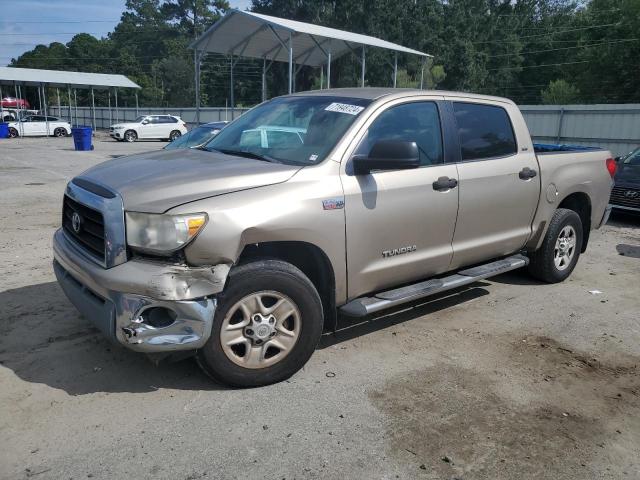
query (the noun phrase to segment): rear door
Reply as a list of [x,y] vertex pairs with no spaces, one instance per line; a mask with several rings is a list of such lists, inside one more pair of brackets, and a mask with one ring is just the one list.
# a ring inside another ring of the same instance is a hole
[[457,165],[443,161],[446,155],[440,119],[440,106],[434,99],[412,100],[402,99],[383,106],[365,123],[353,143],[356,147],[347,151],[348,159],[355,154],[367,155],[378,140],[416,141],[421,151],[421,168],[407,170],[376,171],[365,175],[353,175],[351,168],[351,160],[343,161],[342,179],[345,196],[348,281],[349,298],[430,276],[447,270],[452,256],[452,244],[458,205],[458,188],[445,189],[433,186],[442,176],[457,180]]
[[539,167],[526,126],[515,104],[451,97],[448,106],[456,130],[460,151],[458,167],[459,183],[459,203],[458,218],[453,243],[452,269],[513,253],[523,247],[531,232],[531,223],[539,200],[540,190]]

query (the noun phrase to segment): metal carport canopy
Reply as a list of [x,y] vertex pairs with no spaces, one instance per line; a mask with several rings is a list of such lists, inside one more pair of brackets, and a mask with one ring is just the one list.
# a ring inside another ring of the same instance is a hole
[[[24,97],[23,87],[34,87],[38,88],[39,110],[43,110],[46,117],[48,111],[46,88],[56,88],[58,108],[58,114],[61,115],[61,104],[59,88],[67,89],[68,105],[68,118],[70,124],[74,125],[74,117],[72,113],[72,99],[71,92],[73,88],[75,107],[75,124],[78,119],[76,89],[89,89],[91,93],[92,126],[95,130],[95,101],[94,90],[108,90],[109,114],[111,119],[111,89],[115,95],[116,123],[119,117],[118,106],[118,88],[125,88],[140,89],[141,87],[123,75],[51,70],[8,67],[0,67],[0,99],[3,95],[2,85],[13,86],[15,97],[22,101]],[[136,104],[136,116],[138,109],[138,94],[136,90],[135,94]],[[47,133],[49,133],[49,128],[47,119]]]
[[[232,9],[189,46],[194,50],[196,110],[196,118],[199,123],[200,101],[200,67],[203,54],[219,53],[231,56],[230,69],[230,92],[231,108],[234,109],[234,89],[233,74],[235,63],[233,56],[262,59],[262,101],[266,100],[266,73],[274,61],[288,62],[288,90],[291,94],[295,88],[295,76],[302,66],[323,67],[326,63],[327,73],[327,88],[330,88],[332,60],[349,52],[354,53],[361,66],[361,86],[365,87],[366,59],[366,47],[374,47],[394,51],[393,74],[393,87],[397,82],[397,59],[398,53],[414,54],[423,58],[419,88],[423,87],[425,61],[431,55],[374,37],[317,25],[250,12]],[[323,72],[321,73],[321,89],[322,85]]]
[[123,75],[91,73],[84,72],[18,68],[12,67],[0,67],[0,84],[9,85],[19,84],[29,86],[39,86],[44,84],[50,87],[63,87],[104,89],[115,88],[134,88],[139,89],[141,87]]
[[210,52],[228,54],[236,54],[240,56],[285,62],[289,62],[289,52],[285,46],[291,34],[295,47],[294,64],[318,67],[326,64],[328,52],[334,59],[360,46],[369,46],[426,57],[433,57],[431,55],[374,37],[317,25],[233,9],[190,45],[195,50],[206,53]]

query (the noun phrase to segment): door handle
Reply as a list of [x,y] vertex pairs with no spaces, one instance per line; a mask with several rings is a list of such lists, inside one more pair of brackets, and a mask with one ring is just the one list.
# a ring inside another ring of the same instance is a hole
[[524,167],[519,173],[519,178],[523,180],[527,180],[533,178],[537,175],[536,171],[531,169],[528,167]]
[[434,181],[432,185],[434,190],[439,191],[446,191],[452,189],[456,187],[458,183],[456,179],[452,179],[448,177],[444,176],[445,177],[440,177],[435,181]]

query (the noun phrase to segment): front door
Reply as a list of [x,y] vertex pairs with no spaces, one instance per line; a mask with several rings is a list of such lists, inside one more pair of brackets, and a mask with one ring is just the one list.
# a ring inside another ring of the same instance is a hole
[[446,271],[452,258],[452,243],[458,207],[458,192],[456,187],[445,189],[433,184],[443,177],[457,180],[457,165],[444,163],[444,153],[439,107],[434,100],[409,101],[405,99],[383,106],[364,126],[354,154],[367,154],[378,140],[416,141],[420,149],[421,167],[409,170],[379,171],[364,175],[351,174],[350,161],[345,162],[342,178],[345,200],[348,281],[348,297],[354,298],[373,291],[377,291]]
[[458,166],[460,199],[457,224],[453,242],[454,253],[451,268],[457,268],[514,253],[523,247],[531,232],[531,224],[540,195],[540,179],[538,163],[523,121],[519,123],[521,116],[515,105],[506,103],[502,106],[477,100],[467,102],[453,97],[451,105],[457,129],[461,157]]

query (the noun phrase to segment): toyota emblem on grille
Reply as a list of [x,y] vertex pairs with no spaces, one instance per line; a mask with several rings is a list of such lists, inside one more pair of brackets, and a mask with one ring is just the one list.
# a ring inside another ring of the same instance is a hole
[[82,224],[82,217],[76,212],[74,212],[72,216],[72,227],[75,233],[80,233],[81,228]]
[[624,194],[625,197],[630,199],[637,198],[640,194],[640,192],[638,191],[631,190],[627,190]]

